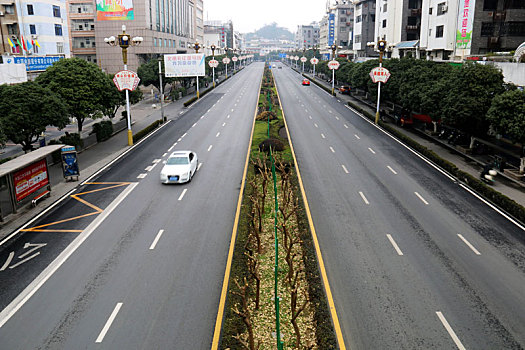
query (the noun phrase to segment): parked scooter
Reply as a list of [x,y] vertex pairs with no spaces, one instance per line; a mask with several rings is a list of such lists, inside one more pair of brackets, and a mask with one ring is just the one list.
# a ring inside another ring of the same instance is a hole
[[497,171],[493,169],[493,165],[492,164],[488,164],[486,165],[485,165],[480,175],[480,179],[487,184],[492,185],[495,183],[494,178],[497,174]]

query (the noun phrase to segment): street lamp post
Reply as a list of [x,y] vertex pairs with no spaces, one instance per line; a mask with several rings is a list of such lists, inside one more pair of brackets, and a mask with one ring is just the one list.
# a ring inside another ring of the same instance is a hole
[[[198,76],[196,76],[196,89],[197,99],[199,99],[199,83]],[[198,52],[201,47],[197,41],[195,44],[194,42],[193,49],[194,49],[197,54]]]
[[305,53],[306,49],[307,48],[303,47],[303,56],[301,57],[302,67],[302,72],[304,75],[304,64],[306,60],[303,60],[303,57],[305,57]]
[[[379,52],[379,67],[382,67],[382,60],[384,52],[385,51],[387,42],[384,40],[379,40],[377,44]],[[378,90],[377,103],[375,120],[375,124],[378,124],[380,112],[380,99],[381,85],[381,81],[379,81],[378,84]]]
[[[216,47],[213,43],[210,47],[210,48],[212,51],[212,60],[214,60],[214,53],[216,49]],[[213,86],[215,89],[215,76],[214,71],[215,67],[212,67],[212,72]]]
[[161,61],[160,57],[158,61],[159,73],[160,91],[160,96],[161,98],[160,102],[161,108],[161,118],[164,123],[166,120],[166,118],[164,114],[163,104],[164,100],[164,94],[162,78]]
[[[124,67],[124,70],[127,70],[127,50],[129,46],[137,46],[141,44],[144,38],[140,37],[133,37],[130,42],[130,36],[125,32],[126,26],[122,24],[122,33],[118,34],[118,38],[115,38],[115,35],[108,38],[104,38],[104,42],[111,46],[120,46],[122,50],[122,54]],[[131,146],[133,145],[133,140],[131,126],[130,109],[129,96],[129,92],[126,88],[126,111],[128,134],[128,145]]]
[[[334,95],[335,85],[335,69],[332,69],[332,95]],[[330,48],[331,48],[332,52],[332,60],[335,60],[335,55],[337,48],[338,47],[334,44],[332,44]]]

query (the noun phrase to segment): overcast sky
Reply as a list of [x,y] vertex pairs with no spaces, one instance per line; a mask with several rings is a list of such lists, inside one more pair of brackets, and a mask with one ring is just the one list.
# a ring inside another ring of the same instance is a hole
[[326,0],[204,0],[204,20],[219,20],[221,21],[232,20],[233,24],[234,30],[243,33],[252,32],[267,24],[275,22],[281,27],[285,27],[294,33],[297,29],[297,25],[305,24],[309,24],[313,21],[319,22],[325,13]]

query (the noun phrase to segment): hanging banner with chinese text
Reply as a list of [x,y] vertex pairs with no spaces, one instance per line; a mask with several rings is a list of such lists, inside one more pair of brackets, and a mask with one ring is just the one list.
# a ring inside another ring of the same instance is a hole
[[470,54],[471,43],[473,28],[473,22],[475,6],[475,0],[460,0],[458,16],[457,28],[456,39],[456,49],[466,49],[469,51],[464,53],[464,55]]

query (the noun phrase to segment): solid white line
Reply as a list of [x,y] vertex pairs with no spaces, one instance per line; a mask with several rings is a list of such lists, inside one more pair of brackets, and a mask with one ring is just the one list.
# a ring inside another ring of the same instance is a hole
[[359,140],[361,138],[356,134],[353,135]]
[[460,239],[477,255],[481,255],[481,253],[468,241],[460,234],[457,234]]
[[151,250],[153,250],[158,242],[164,231],[163,229],[160,229],[153,242],[149,248]]
[[216,137],[219,137],[220,133],[219,131],[216,135]]
[[208,152],[212,149],[213,145],[210,145],[207,150]]
[[184,189],[180,196],[179,196],[178,200],[181,201],[186,193],[187,191],[187,189]]
[[315,122],[314,125],[317,129],[318,127],[318,126]]
[[345,123],[344,126],[345,128],[349,128],[348,127]]
[[184,138],[187,134],[188,133],[184,133],[181,137],[182,138]]
[[348,175],[349,172],[345,166],[346,165],[342,165],[342,167],[346,174],[347,173]]
[[389,166],[386,167],[394,174],[397,175],[397,173],[394,169]]
[[458,348],[458,349],[462,350],[466,350],[466,349],[461,342],[452,328],[448,322],[440,311],[437,311],[436,313],[438,317],[449,334],[455,343]]
[[334,152],[335,154],[335,149],[334,151],[333,147],[329,146],[331,147],[329,147],[333,154]]
[[202,162],[198,164],[197,170],[198,172],[201,167],[203,163]]
[[148,175],[146,173],[142,173],[138,175],[137,178],[141,179],[146,177]]
[[54,261],[50,264],[3,310],[0,313],[0,328],[18,311],[61,266],[92,233],[111,213],[139,183],[131,183],[111,204],[74,239],[65,250],[56,257]]
[[388,238],[398,254],[398,255],[402,256],[403,254],[402,252],[395,241],[394,240],[390,234],[386,234],[387,238]]
[[371,153],[376,154],[376,152],[371,148],[367,148],[369,149]]
[[366,204],[368,205],[369,203],[367,199],[363,193],[364,192],[359,192],[360,195],[365,203]]
[[324,134],[322,133],[321,132],[321,136],[324,140],[326,138]]
[[183,139],[181,138],[180,138],[176,141],[179,142]]
[[101,331],[95,342],[97,343],[101,343],[110,327],[117,315],[120,309],[123,304],[124,303],[121,302],[117,303],[113,311],[110,316],[105,325]]
[[430,204],[417,192],[414,192],[419,199],[426,205]]

